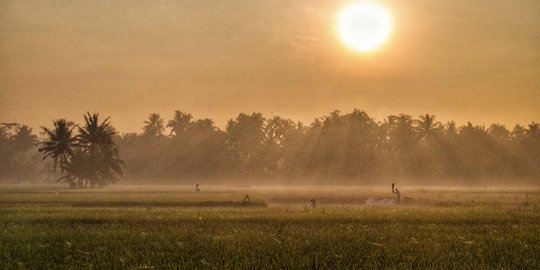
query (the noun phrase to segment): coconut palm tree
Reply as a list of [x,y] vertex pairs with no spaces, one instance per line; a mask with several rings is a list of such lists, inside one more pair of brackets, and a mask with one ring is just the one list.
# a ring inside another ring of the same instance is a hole
[[145,126],[143,127],[144,133],[145,136],[154,137],[162,136],[165,129],[164,127],[163,120],[160,116],[160,115],[156,113],[152,113],[148,118],[148,120],[144,122]]
[[73,148],[78,145],[77,138],[73,134],[73,129],[75,128],[72,122],[69,122],[64,119],[61,119],[53,121],[54,129],[51,130],[45,127],[41,127],[43,131],[48,138],[44,142],[40,143],[41,147],[37,150],[43,153],[43,160],[49,157],[53,159],[53,171],[55,171],[58,164],[62,172],[67,168],[70,159],[73,155]]
[[[178,137],[182,135],[188,128],[191,123],[191,121],[193,117],[191,114],[182,112],[180,111],[175,111],[175,113],[173,119],[168,121],[166,128],[171,128],[170,134],[172,135],[173,134]],[[145,123],[150,123],[147,121],[145,121]]]
[[[101,122],[99,120],[99,114],[96,113],[92,114],[88,113],[84,116],[85,122],[84,126],[75,126],[71,123],[63,119],[54,121],[55,130],[51,130],[43,128],[49,139],[41,143],[43,146],[38,150],[44,153],[44,158],[51,157],[54,161],[53,171],[58,164],[64,175],[57,180],[69,183],[71,187],[78,187],[80,188],[87,187],[89,183],[91,187],[103,187],[109,183],[116,181],[116,175],[123,175],[123,162],[119,157],[119,152],[117,146],[113,141],[113,137],[116,133],[111,125],[108,118]],[[73,130],[76,127],[80,134],[74,137]]]
[[214,125],[214,124],[213,120],[207,118],[205,119],[199,119],[191,123],[189,130],[192,132],[189,134],[195,134],[202,135],[206,133],[207,134],[211,133],[217,130],[217,129]]
[[95,113],[91,115],[88,111],[84,117],[85,121],[85,125],[82,127],[78,126],[79,135],[77,137],[78,143],[82,146],[89,148],[90,162],[92,163],[95,157],[96,147],[109,144],[113,144],[112,137],[115,133],[111,127],[109,122],[109,118],[106,118],[100,125],[99,120],[99,114]]
[[464,138],[471,140],[470,138],[477,137],[481,136],[486,134],[485,128],[482,126],[475,126],[470,122],[468,122],[467,125],[461,126],[459,130],[459,135]]
[[105,187],[109,183],[116,183],[117,179],[116,175],[123,176],[124,161],[119,158],[119,152],[118,147],[114,144],[107,144],[100,147],[100,157],[96,165],[99,173],[98,183],[94,183],[99,187]]
[[[98,185],[103,186],[103,179],[102,175],[105,171],[100,166],[104,159],[104,150],[116,146],[112,138],[116,133],[110,124],[109,119],[111,118],[107,118],[100,123],[99,120],[99,114],[96,113],[92,114],[88,113],[84,116],[85,124],[83,127],[78,127],[79,134],[77,137],[78,143],[87,151],[88,155],[89,165],[88,169],[90,170],[88,180],[92,186]],[[86,182],[84,186],[88,186]]]
[[415,121],[416,123],[416,129],[421,138],[426,139],[432,139],[439,135],[441,130],[441,123],[437,121],[435,121],[435,116],[433,115],[426,114],[424,115],[420,115],[419,117],[420,119]]
[[446,136],[451,138],[457,136],[458,132],[458,129],[456,124],[455,121],[449,121],[444,127],[444,133]]
[[19,154],[20,155],[25,152],[33,148],[37,142],[37,136],[33,134],[32,135],[32,130],[29,126],[23,125],[19,127],[18,127],[16,132],[12,138],[12,139],[16,146]]
[[392,115],[388,116],[388,121],[393,128],[398,128],[409,129],[413,126],[414,122],[411,115],[400,114],[398,115]]
[[27,152],[36,146],[35,145],[37,142],[37,136],[32,133],[32,128],[25,125],[23,125],[18,127],[15,134],[11,138],[16,150],[17,159],[16,166],[17,177],[19,181],[22,179],[25,171],[28,171],[28,165],[24,162]]
[[397,115],[399,116],[392,115],[388,117],[389,132],[389,142],[392,147],[396,150],[404,151],[408,151],[409,148],[413,146],[416,141],[417,134],[415,133],[414,126],[414,122],[412,116],[403,114]]
[[76,137],[81,145],[89,147],[91,150],[91,156],[96,146],[98,146],[110,144],[114,144],[112,139],[114,134],[116,133],[110,124],[109,119],[111,118],[106,118],[103,122],[99,123],[99,114],[95,113],[93,114],[87,113],[84,117],[85,121],[85,125],[82,127],[78,126],[79,135]]
[[91,171],[90,167],[90,162],[88,152],[80,148],[76,148],[73,152],[72,156],[67,164],[61,166],[61,167],[65,173],[64,175],[57,179],[57,182],[64,182],[69,184],[70,188],[85,188],[85,180],[92,177],[90,173]]

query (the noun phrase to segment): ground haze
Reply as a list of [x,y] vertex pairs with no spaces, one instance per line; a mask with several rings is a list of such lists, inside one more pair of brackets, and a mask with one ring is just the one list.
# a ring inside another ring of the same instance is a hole
[[58,0],[36,1],[0,0],[0,269],[540,269],[540,0],[332,0],[293,1],[289,0]]
[[[390,187],[233,187],[218,186],[204,187],[196,193],[192,187],[117,187],[104,190],[71,190],[55,187],[24,187],[2,186],[0,190],[0,245],[2,266],[8,268],[36,268],[53,265],[57,268],[167,268],[198,269],[243,267],[272,269],[295,268],[437,268],[460,269],[499,268],[537,269],[540,265],[540,190],[536,188],[402,188],[402,195],[408,198],[404,204],[368,205],[365,201],[393,198]],[[247,193],[253,204],[231,206],[224,205],[204,206],[205,201],[240,202]],[[312,206],[310,199],[316,199],[316,207]]]

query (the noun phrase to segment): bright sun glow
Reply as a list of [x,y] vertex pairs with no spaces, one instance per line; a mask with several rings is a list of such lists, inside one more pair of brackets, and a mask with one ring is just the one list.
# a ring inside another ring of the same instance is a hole
[[387,9],[382,5],[370,2],[355,2],[344,7],[339,14],[337,26],[340,38],[349,46],[355,50],[361,52],[368,52],[373,51],[379,47],[389,38],[392,28],[392,20],[391,15]]

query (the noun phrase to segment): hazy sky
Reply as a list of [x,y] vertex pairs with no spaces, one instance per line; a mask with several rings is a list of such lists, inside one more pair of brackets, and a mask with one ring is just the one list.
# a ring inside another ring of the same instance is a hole
[[453,119],[461,123],[470,120],[477,124],[497,122],[513,124],[540,120],[540,0],[424,0],[380,1],[393,13],[394,29],[390,40],[374,54],[358,54],[339,41],[335,26],[337,13],[348,1],[235,0],[87,1],[0,1],[0,122],[20,122],[34,126],[51,125],[51,120],[62,117],[81,123],[83,112],[90,111],[112,116],[113,125],[121,131],[139,131],[149,113],[158,112],[168,121],[176,110],[191,112],[196,118],[211,117],[221,127],[240,112],[262,112],[267,116],[274,114],[306,122],[336,109],[347,112],[357,107],[379,120],[388,115],[402,112],[417,116],[428,111],[444,121]]

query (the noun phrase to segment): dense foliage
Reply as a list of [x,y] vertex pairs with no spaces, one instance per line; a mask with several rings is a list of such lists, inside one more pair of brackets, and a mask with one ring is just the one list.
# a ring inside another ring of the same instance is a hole
[[[74,126],[74,124],[63,119],[54,121],[54,129],[42,128],[47,138],[41,144],[39,151],[44,154],[43,159],[50,157],[54,160],[53,171],[59,166],[63,175],[57,180],[69,183],[70,187],[103,187],[110,183],[116,182],[116,176],[122,176],[124,163],[119,157],[119,151],[116,145],[113,141],[114,130],[110,124],[108,118],[100,123],[98,114],[92,114],[88,113],[84,116],[85,122],[84,126]],[[74,135],[73,131],[76,127],[78,131],[78,135]]]
[[0,179],[13,179],[17,181],[20,181],[24,179],[31,178],[39,172],[39,158],[35,150],[35,144],[39,141],[36,135],[32,133],[32,128],[25,125],[21,125],[17,123],[2,123],[0,126]]
[[[336,111],[316,119],[309,125],[276,116],[267,119],[260,113],[246,114],[242,113],[227,123],[224,129],[220,129],[209,119],[196,119],[189,113],[176,111],[171,119],[166,121],[158,114],[152,113],[144,123],[143,132],[118,135],[112,131],[99,131],[98,123],[86,123],[85,127],[72,130],[69,123],[55,122],[55,130],[62,131],[57,136],[70,136],[74,141],[65,144],[66,150],[60,150],[62,154],[51,151],[47,152],[59,167],[73,176],[77,164],[87,164],[91,161],[95,168],[100,166],[96,160],[108,160],[119,165],[118,149],[122,149],[122,158],[126,164],[126,173],[131,181],[136,179],[180,183],[234,179],[263,183],[270,181],[278,181],[304,183],[376,183],[381,179],[410,179],[422,184],[451,183],[456,180],[471,182],[488,179],[505,179],[537,181],[540,176],[540,124],[533,122],[525,126],[517,125],[510,129],[502,125],[478,126],[471,123],[461,126],[453,122],[439,123],[433,115],[426,114],[415,118],[409,115],[392,115],[379,122],[362,111],[356,110],[345,114]],[[1,178],[22,179],[39,173],[34,145],[37,139],[29,127],[5,123],[1,129],[0,138]],[[110,141],[100,141],[93,132],[111,132],[106,136]],[[109,168],[109,175],[105,174],[99,177],[111,179],[117,168]],[[66,168],[66,152],[74,167]],[[48,130],[44,130],[50,141],[54,139]],[[83,161],[90,154],[95,160]],[[72,142],[78,150],[70,150]],[[80,135],[66,134],[77,131]]]
[[191,114],[177,111],[165,128],[163,119],[157,114],[152,114],[145,123],[143,134],[125,134],[117,139],[126,161],[128,173],[134,178],[166,179],[182,182],[192,179],[209,178],[289,180],[316,183],[328,183],[330,177],[335,181],[363,183],[380,179],[413,179],[425,184],[431,181],[459,179],[469,181],[488,178],[507,179],[538,179],[540,175],[540,125],[534,122],[525,127],[517,124],[511,131],[502,125],[476,126],[471,123],[458,127],[453,121],[445,124],[436,121],[433,115],[422,115],[418,118],[403,114],[390,116],[378,122],[361,110],[345,114],[336,111],[315,120],[308,126],[280,117],[265,118],[259,113],[247,114],[241,113],[236,118],[229,120],[224,130],[217,128],[210,119],[194,120]]

